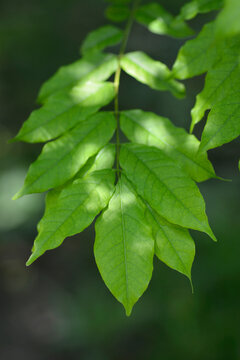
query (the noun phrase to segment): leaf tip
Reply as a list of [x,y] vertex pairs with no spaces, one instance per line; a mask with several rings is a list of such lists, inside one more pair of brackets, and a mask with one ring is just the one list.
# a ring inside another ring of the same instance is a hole
[[23,192],[23,188],[17,192],[12,198],[13,201],[20,199],[21,197],[25,195],[24,190]]

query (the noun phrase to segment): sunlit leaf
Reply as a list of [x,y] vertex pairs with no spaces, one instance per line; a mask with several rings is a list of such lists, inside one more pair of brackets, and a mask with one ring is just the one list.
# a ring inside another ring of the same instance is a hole
[[197,37],[192,40],[187,41],[180,50],[177,57],[173,67],[173,75],[178,79],[186,79],[203,73],[209,70],[217,58],[217,49],[215,44],[214,23],[207,23],[203,28]]
[[94,252],[97,265],[104,281],[114,296],[124,305],[127,315],[130,315],[133,306],[146,289],[152,276],[154,248],[154,241],[151,234],[150,228],[145,221],[145,208],[132,187],[126,180],[123,175],[118,183],[114,194],[107,209],[96,222],[96,238],[94,248]]
[[85,121],[81,122],[78,126],[58,139],[45,145],[38,159],[30,166],[23,188],[15,196],[16,199],[26,194],[37,192],[43,192],[52,188],[60,186],[73,177],[86,162],[89,158],[95,154],[111,139],[116,127],[115,118],[112,113],[103,112],[95,115]]
[[170,223],[158,214],[148,205],[146,213],[147,219],[151,225],[153,229],[153,233],[155,241],[155,252],[158,258],[167,265],[173,269],[187,276],[191,283],[191,269],[195,254],[195,245],[193,240],[187,229],[178,226]]
[[200,192],[194,181],[189,178],[176,164],[176,163],[167,156],[160,150],[154,147],[134,144],[127,144],[122,146],[121,150],[120,161],[121,165],[130,181],[134,184],[138,193],[147,201],[154,210],[165,218],[170,222],[180,226],[205,232],[215,241],[215,237],[210,228],[205,211],[205,204]]
[[29,142],[31,143],[48,141],[61,135],[79,123],[83,121],[113,100],[115,93],[113,84],[109,82],[96,83],[92,82],[81,83],[81,84],[66,92],[64,91],[50,97],[46,102],[43,107],[37,110],[33,111],[29,118],[24,123],[14,140]]
[[105,81],[116,71],[117,67],[117,56],[110,54],[106,54],[98,53],[93,55],[87,56],[69,65],[64,66],[59,69],[50,79],[43,84],[41,88],[39,93],[38,100],[41,103],[45,102],[48,97],[59,91],[64,89],[73,87],[81,80],[82,83],[87,81],[98,82]]
[[229,36],[234,36],[240,33],[240,4],[239,0],[225,0],[225,4],[224,8],[218,17],[216,24],[216,29],[217,35],[219,38]]
[[212,177],[216,177],[213,167],[207,157],[207,153],[205,152],[198,153],[199,145],[200,143],[195,136],[188,134],[184,129],[175,127],[168,119],[149,112],[144,112],[140,110],[132,110],[130,111],[125,111],[121,113],[121,127],[125,135],[133,142],[157,147],[165,152],[170,157],[192,178],[196,181],[203,181]]
[[166,65],[158,61],[153,60],[149,56],[142,52],[138,51],[134,52],[128,53],[122,57],[121,61],[121,65],[124,71],[133,77],[137,80],[147,85],[156,90],[164,90],[172,92],[172,94],[179,98],[185,97],[185,90],[184,85],[176,81],[171,78],[171,73]]
[[92,223],[94,219],[102,209],[106,207],[114,189],[114,183],[115,175],[113,171],[107,170],[94,172],[82,179],[78,179],[68,186],[63,189],[56,198],[56,195],[51,193],[48,195],[46,211],[38,226],[38,231],[39,233],[34,243],[33,252],[27,263],[27,266],[31,264],[46,251],[53,249],[61,245],[65,238],[76,234],[82,231]]

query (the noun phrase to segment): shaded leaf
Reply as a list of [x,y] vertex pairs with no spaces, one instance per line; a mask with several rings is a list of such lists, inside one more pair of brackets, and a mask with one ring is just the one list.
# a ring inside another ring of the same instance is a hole
[[179,52],[176,60],[173,67],[173,74],[175,78],[182,79],[186,79],[194,76],[199,75],[209,70],[217,58],[217,48],[215,42],[214,23],[207,23],[203,28],[197,37],[192,40],[187,41],[182,47]]
[[130,13],[129,7],[123,4],[118,4],[120,5],[114,5],[110,6],[106,9],[105,14],[106,18],[114,22],[120,22],[124,21],[129,17]]
[[180,169],[173,160],[172,160],[157,148],[143,145],[131,144],[122,145],[120,156],[120,163],[130,181],[134,184],[139,195],[143,197],[156,212],[165,218],[170,222],[180,226],[205,232],[214,240],[216,239],[209,226],[207,217],[205,213],[205,204],[200,192],[194,181],[189,178],[187,174]]
[[78,126],[55,141],[46,144],[43,148],[42,152],[36,161],[30,166],[23,188],[15,195],[15,199],[20,197],[26,194],[38,192],[43,192],[52,188],[57,187],[63,184],[74,176],[86,162],[89,158],[98,152],[111,138],[115,130],[116,122],[113,113],[101,112],[82,122]]
[[211,109],[216,103],[222,102],[222,106],[225,102],[224,98],[229,97],[233,95],[237,92],[239,92],[240,86],[240,64],[239,49],[240,43],[239,39],[232,39],[232,41],[228,43],[228,47],[223,48],[223,55],[215,65],[208,73],[206,78],[205,85],[203,90],[197,97],[196,102],[191,112],[192,117],[191,132],[195,125],[202,119],[204,115],[206,110]]
[[224,144],[231,141],[240,135],[240,92],[237,93],[225,98],[223,102],[216,104],[209,114],[207,122],[203,132],[200,147],[200,151],[206,151],[210,149],[215,148]]
[[117,185],[116,190],[111,200],[107,209],[96,222],[96,238],[94,248],[94,252],[97,265],[104,281],[114,296],[124,305],[127,315],[130,315],[133,306],[146,289],[152,276],[154,248],[154,243],[150,229],[145,221],[145,210],[143,205],[123,175]]
[[32,143],[49,141],[61,135],[79,123],[83,121],[113,100],[115,93],[114,85],[112,83],[108,82],[99,83],[87,82],[74,87],[74,88],[67,92],[64,91],[52,96],[48,99],[43,107],[32,112],[30,116],[24,123],[14,140],[20,141],[19,140]]
[[74,235],[81,232],[92,223],[94,219],[102,209],[106,207],[114,189],[114,182],[115,176],[113,171],[108,170],[94,172],[82,179],[78,179],[63,189],[58,195],[50,193],[48,196],[46,210],[44,215],[38,226],[38,230],[39,234],[35,240],[32,254],[27,263],[27,266],[31,264],[39,257],[47,251],[60,246],[66,237]]
[[121,128],[125,135],[133,142],[157,147],[162,150],[178,164],[193,179],[200,182],[212,177],[216,177],[213,167],[207,157],[207,152],[198,153],[200,143],[195,136],[188,134],[184,129],[175,127],[168,119],[149,112],[144,112],[140,110],[132,110],[130,111],[125,111],[121,113]]
[[184,85],[176,81],[171,78],[171,73],[167,66],[159,61],[155,61],[143,52],[138,51],[134,52],[128,53],[122,57],[121,62],[121,66],[125,72],[132,76],[137,80],[147,85],[156,90],[167,90],[177,97],[181,98],[185,96],[185,90]]
[[144,25],[152,32],[158,34],[162,34],[169,35],[175,37],[184,37],[189,36],[193,34],[193,30],[183,21],[175,18],[158,3],[149,3],[151,4],[144,5],[138,8],[135,15],[136,19],[139,23]]
[[89,33],[86,38],[81,48],[81,53],[84,55],[94,53],[101,51],[107,47],[115,45],[121,42],[123,35],[122,30],[114,26],[110,25],[105,25],[107,26],[100,27],[100,28]]
[[195,254],[195,245],[193,240],[187,229],[178,226],[170,223],[158,214],[148,205],[146,214],[149,224],[151,224],[155,241],[155,252],[158,258],[167,265],[171,268],[187,276],[191,283],[191,269]]

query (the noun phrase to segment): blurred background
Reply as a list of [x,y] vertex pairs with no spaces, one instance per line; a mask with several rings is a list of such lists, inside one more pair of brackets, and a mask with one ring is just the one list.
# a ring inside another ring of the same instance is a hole
[[[211,180],[199,185],[205,198],[210,223],[218,239],[218,243],[214,243],[203,234],[192,232],[196,242],[197,254],[193,268],[194,296],[187,279],[155,260],[154,272],[150,287],[134,308],[131,318],[126,317],[123,308],[112,296],[102,281],[95,264],[93,254],[94,230],[92,226],[80,235],[66,240],[60,248],[46,254],[29,268],[25,267],[36,232],[36,225],[43,212],[44,198],[40,195],[28,196],[15,202],[11,201],[11,197],[22,185],[28,166],[39,154],[41,146],[17,143],[9,145],[7,141],[13,137],[35,106],[35,101],[40,85],[62,65],[70,63],[78,58],[80,44],[88,32],[106,23],[103,13],[106,6],[103,0],[0,0],[0,360],[79,360],[173,360],[180,358],[195,360],[240,360],[240,240],[240,179],[236,164],[240,156],[239,139],[209,153],[218,175],[233,180],[229,182]],[[186,82],[188,97],[183,100],[176,100],[168,93],[158,93],[123,75],[120,94],[121,109],[140,108],[169,117],[177,126],[190,127],[190,111],[197,93],[203,88],[203,78],[199,77]],[[172,65],[181,41],[148,33],[145,28],[135,25],[128,46],[128,50],[145,50],[154,58]],[[175,14],[185,0],[162,0],[161,4]],[[214,13],[198,17],[190,23],[197,32],[203,23],[214,17]],[[195,134],[199,136],[203,123],[197,127]]]

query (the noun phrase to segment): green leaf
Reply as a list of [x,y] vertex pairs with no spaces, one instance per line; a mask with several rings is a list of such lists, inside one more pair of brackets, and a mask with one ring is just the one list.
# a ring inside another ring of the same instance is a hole
[[129,7],[123,4],[121,5],[114,5],[110,6],[106,9],[105,14],[106,18],[114,22],[120,22],[124,21],[129,17],[130,13]]
[[181,20],[175,18],[158,3],[151,3],[146,5],[141,6],[136,12],[135,16],[137,21],[141,24],[145,25],[150,31],[156,34],[162,34],[169,35],[175,37],[184,37],[192,35],[193,33],[192,29],[188,27],[188,25]]
[[133,306],[137,301],[146,289],[151,279],[153,267],[154,243],[150,229],[145,220],[145,209],[142,203],[127,180],[122,176],[117,185],[116,190],[111,200],[107,209],[96,222],[96,238],[94,247],[94,251],[96,262],[102,277],[107,286],[114,296],[124,305],[127,315],[130,315]]
[[100,171],[94,172],[83,179],[76,179],[73,183],[66,187],[57,195],[50,192],[46,203],[47,205],[45,213],[38,226],[38,235],[34,243],[33,252],[28,261],[27,265],[31,264],[39,257],[47,251],[55,248],[61,245],[65,238],[79,233],[89,226],[102,209],[106,207],[114,190],[114,182],[115,176],[113,171],[109,170]]
[[159,215],[148,205],[147,208],[147,219],[151,225],[153,229],[153,233],[155,241],[155,252],[158,258],[168,266],[173,269],[187,276],[192,284],[191,275],[191,271],[192,265],[195,255],[195,245],[193,240],[187,229],[180,227],[170,223],[163,218]]
[[72,87],[76,85],[79,81],[85,82],[90,81],[95,82],[99,82],[107,80],[117,69],[118,63],[116,55],[98,53],[93,55],[87,56],[69,65],[61,67],[49,80],[44,83],[40,90],[38,98],[38,103],[44,103],[48,97],[61,90],[67,89]]
[[197,37],[192,40],[187,41],[180,50],[177,57],[173,67],[173,74],[175,78],[180,79],[186,79],[203,73],[210,69],[213,64],[216,60],[217,56],[217,48],[215,42],[214,23],[210,23],[205,25]]
[[136,143],[153,146],[157,147],[162,150],[170,157],[192,178],[196,181],[203,181],[209,178],[216,177],[214,170],[209,160],[208,160],[206,152],[198,153],[200,143],[195,136],[188,134],[184,129],[175,127],[167,118],[162,117],[150,112],[144,112],[140,110],[131,110],[122,112],[120,117],[122,130],[129,140]]
[[37,192],[42,192],[60,186],[73,177],[86,162],[89,158],[98,152],[111,138],[115,130],[116,124],[115,118],[113,114],[109,112],[101,112],[82,122],[78,126],[55,141],[46,144],[43,148],[42,152],[36,161],[30,166],[23,188],[13,197],[16,199],[24,195]]
[[133,77],[137,80],[147,85],[156,90],[167,90],[177,97],[181,98],[185,96],[185,90],[184,85],[176,81],[171,78],[172,75],[171,72],[166,65],[158,61],[155,61],[143,52],[138,51],[134,52],[128,53],[122,57],[121,62],[121,66],[125,72]]
[[239,92],[223,99],[225,100],[221,103],[216,104],[209,114],[207,122],[203,132],[202,137],[200,148],[200,151],[206,151],[210,149],[215,148],[224,144],[231,141],[240,135],[240,97]]
[[192,116],[191,132],[195,125],[202,119],[204,115],[206,110],[210,109],[216,104],[220,102],[225,105],[225,99],[226,95],[229,97],[233,95],[237,92],[239,92],[240,86],[240,66],[239,49],[240,43],[239,39],[232,39],[232,41],[228,43],[228,47],[225,47],[223,50],[222,56],[216,64],[208,73],[206,78],[205,85],[203,90],[197,97],[195,105],[191,112]]
[[52,96],[48,99],[43,107],[37,110],[33,111],[29,118],[24,123],[14,140],[28,142],[32,143],[49,141],[59,136],[88,118],[88,117],[96,112],[102,107],[106,105],[113,100],[115,93],[114,85],[112,83],[108,82],[99,83],[87,82],[74,87],[74,88],[66,92],[64,91]]
[[194,0],[190,2],[189,2],[182,7],[181,10],[179,18],[185,20],[189,20],[193,18],[197,15],[201,13],[206,13],[214,10],[218,10],[223,6],[224,0]]
[[113,166],[115,161],[116,145],[114,144],[108,144],[100,150],[97,154],[88,160],[88,161],[82,169],[77,173],[76,177],[82,177],[87,175],[95,171],[105,169],[111,169]]
[[81,52],[83,55],[96,53],[97,52],[101,51],[107,47],[115,45],[121,42],[123,35],[123,31],[118,28],[114,26],[108,25],[100,28],[88,34],[81,48]]
[[209,226],[207,217],[205,213],[205,204],[200,192],[194,181],[184,172],[167,156],[160,150],[154,147],[134,144],[127,144],[122,146],[120,156],[120,163],[130,181],[134,184],[139,195],[143,197],[156,212],[172,223],[184,227],[204,232],[210,236],[214,241],[216,239]]
[[240,4],[239,0],[225,0],[225,4],[224,8],[218,17],[216,23],[216,31],[217,35],[219,38],[223,37],[227,37],[236,35],[240,33]]

